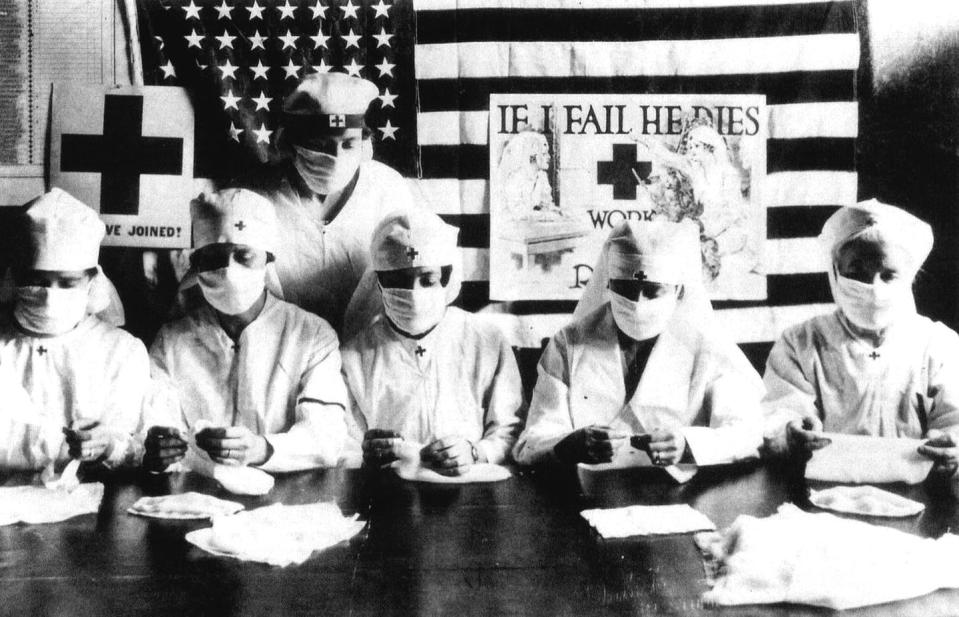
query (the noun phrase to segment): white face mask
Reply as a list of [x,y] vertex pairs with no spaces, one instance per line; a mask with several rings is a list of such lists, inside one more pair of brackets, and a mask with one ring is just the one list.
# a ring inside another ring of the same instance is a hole
[[445,314],[447,305],[446,298],[446,288],[441,286],[412,289],[381,288],[382,296],[385,312],[394,325],[407,334],[416,336],[426,332],[437,325]]
[[78,287],[68,288],[28,286],[16,287],[16,301],[13,314],[18,324],[27,331],[43,335],[59,335],[71,331],[86,316],[89,299],[89,282]]
[[316,193],[326,195],[342,189],[351,181],[359,166],[363,155],[361,148],[344,151],[336,157],[325,153],[311,150],[298,146],[294,146],[296,153],[294,160],[294,166],[309,188]]
[[836,279],[837,303],[850,322],[863,329],[873,331],[881,331],[890,325],[895,319],[901,315],[911,296],[911,290],[907,279],[899,279],[887,283],[867,284],[837,274]]
[[677,304],[677,294],[671,293],[652,299],[643,298],[639,301],[633,301],[611,290],[610,294],[612,311],[615,323],[630,338],[641,341],[652,338],[661,334],[675,311]]
[[243,313],[255,304],[260,298],[265,288],[266,267],[254,268],[232,263],[227,267],[221,268],[215,270],[200,272],[197,277],[203,295],[209,304],[219,312],[229,315],[237,315]]

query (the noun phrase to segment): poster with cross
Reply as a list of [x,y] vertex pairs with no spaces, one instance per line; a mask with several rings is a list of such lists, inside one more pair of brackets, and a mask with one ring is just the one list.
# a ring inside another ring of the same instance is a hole
[[191,237],[189,202],[193,196],[193,167],[194,119],[192,105],[185,90],[174,87],[106,87],[98,85],[64,83],[53,86],[50,146],[50,183],[70,193],[99,212],[107,228],[103,245],[160,248],[188,248]]
[[[490,228],[490,298],[501,301],[578,299],[589,280],[603,244],[612,229],[627,220],[640,225],[652,220],[693,221],[700,229],[704,281],[713,300],[754,301],[766,299],[766,278],[762,268],[762,250],[766,237],[766,216],[761,193],[766,171],[768,111],[764,95],[681,94],[491,94],[489,110]],[[636,279],[645,280],[644,272],[636,272]]]

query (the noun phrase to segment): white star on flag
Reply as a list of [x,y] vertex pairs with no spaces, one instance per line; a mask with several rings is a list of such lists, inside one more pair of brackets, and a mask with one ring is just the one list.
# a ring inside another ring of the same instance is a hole
[[382,140],[391,139],[395,140],[395,133],[398,131],[399,127],[392,126],[390,121],[391,120],[387,119],[386,124],[378,129],[382,132]]
[[240,142],[240,136],[245,130],[236,126],[234,122],[231,121],[231,125],[229,130],[231,139],[232,139],[238,143]]
[[263,78],[261,79],[268,80],[267,72],[271,67],[263,65],[262,60],[259,60],[257,66],[251,66],[250,68],[254,75],[254,79]]
[[323,34],[322,29],[315,35],[309,36],[313,40],[315,44],[315,48],[323,47],[328,49],[326,42],[330,37],[330,36]]
[[164,78],[168,78],[175,77],[176,73],[172,63],[168,60],[165,65],[159,66],[160,70],[164,73]]
[[225,64],[218,67],[221,72],[221,79],[226,79],[227,77],[235,79],[235,72],[240,67],[232,65],[229,59],[227,59]]
[[352,75],[357,77],[361,77],[360,71],[365,67],[357,63],[355,58],[353,58],[349,65],[344,65],[344,68],[349,75]]
[[277,37],[284,43],[282,48],[284,51],[287,47],[296,48],[295,44],[298,37],[297,35],[292,35],[288,29],[287,34]]
[[260,129],[254,129],[253,132],[256,136],[256,143],[263,143],[270,144],[270,136],[274,131],[266,129],[265,124],[261,123]]
[[228,90],[226,95],[220,97],[224,104],[224,110],[232,108],[239,111],[237,104],[242,98],[235,96],[232,90]]
[[381,63],[377,65],[373,65],[380,71],[380,78],[387,74],[393,77],[392,69],[395,68],[396,65],[387,61],[386,57],[384,57]]
[[389,17],[388,12],[390,7],[383,2],[383,0],[379,0],[381,1],[375,6],[370,7],[375,11],[374,19],[380,16],[387,18]]
[[213,37],[219,41],[220,47],[221,50],[228,47],[232,49],[233,48],[232,41],[238,37],[228,35],[225,30],[223,35]]
[[205,37],[204,35],[198,35],[194,28],[191,34],[184,37],[188,42],[188,47],[196,47],[202,49],[201,42]]
[[354,33],[354,32],[351,28],[348,34],[342,35],[342,37],[346,43],[345,49],[349,49],[351,47],[355,47],[359,49],[358,42],[361,36]]
[[373,34],[372,37],[378,41],[377,48],[384,46],[390,47],[389,40],[393,35],[385,31],[385,27],[381,27],[381,30],[379,34]]
[[352,0],[347,0],[347,4],[341,8],[344,12],[344,19],[350,17],[356,20],[358,7],[352,4]]
[[229,6],[225,0],[223,0],[220,6],[214,8],[218,13],[218,19],[231,19],[231,13],[233,8]]
[[262,90],[259,96],[251,99],[256,105],[256,109],[253,111],[258,111],[262,109],[269,111],[269,103],[274,99],[271,97],[266,97],[264,92]]
[[264,8],[260,6],[256,0],[254,0],[253,5],[247,8],[250,14],[249,20],[258,19],[262,19],[262,15]]
[[320,1],[317,0],[313,6],[309,7],[313,14],[312,19],[325,19],[325,15],[327,7],[321,5]]
[[254,31],[253,35],[250,35],[249,39],[251,43],[251,50],[259,48],[265,50],[264,42],[267,37],[260,35],[258,31]]
[[319,73],[330,73],[331,67],[325,63],[325,62],[321,56],[320,62],[314,66],[314,70]]
[[184,19],[189,19],[191,18],[200,19],[199,11],[201,7],[197,7],[193,1],[191,0],[188,6],[182,7],[186,14],[185,15]]
[[291,58],[286,66],[281,67],[286,73],[285,79],[291,78],[296,79],[298,78],[298,72],[300,67],[295,64]]
[[280,20],[287,18],[295,19],[294,14],[295,7],[290,6],[289,0],[286,0],[283,7],[275,7],[281,14]]
[[392,107],[395,109],[394,100],[399,96],[397,95],[391,94],[388,88],[384,88],[384,93],[377,97],[382,101],[381,108]]

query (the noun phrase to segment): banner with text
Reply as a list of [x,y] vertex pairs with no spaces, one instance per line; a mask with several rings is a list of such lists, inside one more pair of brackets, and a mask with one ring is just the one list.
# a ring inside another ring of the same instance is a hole
[[761,268],[761,253],[766,234],[766,218],[760,190],[766,173],[767,108],[764,95],[649,95],[491,94],[490,99],[490,298],[501,301],[578,299],[591,274],[602,245],[610,230],[623,221],[692,220],[700,225],[705,278],[713,300],[765,300],[766,280]]

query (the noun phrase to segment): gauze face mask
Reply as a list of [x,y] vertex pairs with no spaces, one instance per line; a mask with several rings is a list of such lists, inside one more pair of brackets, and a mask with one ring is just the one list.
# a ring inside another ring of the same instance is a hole
[[204,297],[217,311],[229,315],[235,315],[240,314],[252,307],[260,298],[265,288],[266,267],[252,268],[234,263],[226,267],[198,273],[198,282]]
[[837,296],[835,300],[847,318],[855,325],[868,331],[880,331],[889,326],[901,313],[908,300],[911,290],[907,279],[899,279],[886,283],[868,284],[836,274]]
[[381,287],[382,298],[386,315],[402,331],[415,336],[426,332],[437,325],[443,317],[447,308],[446,297],[446,288],[441,286],[412,289],[386,288]]
[[637,301],[633,301],[611,290],[610,294],[612,311],[615,323],[630,338],[641,341],[660,335],[675,311],[677,303],[677,295],[673,293],[668,294],[652,299],[643,298]]
[[337,157],[321,152],[311,150],[298,146],[294,146],[295,151],[294,166],[309,188],[318,194],[327,195],[343,188],[351,181],[360,164],[363,154],[362,148],[342,151]]
[[59,335],[68,332],[77,326],[86,314],[89,300],[89,282],[78,287],[70,288],[27,286],[16,288],[16,300],[13,314],[18,324],[27,331],[43,335]]

